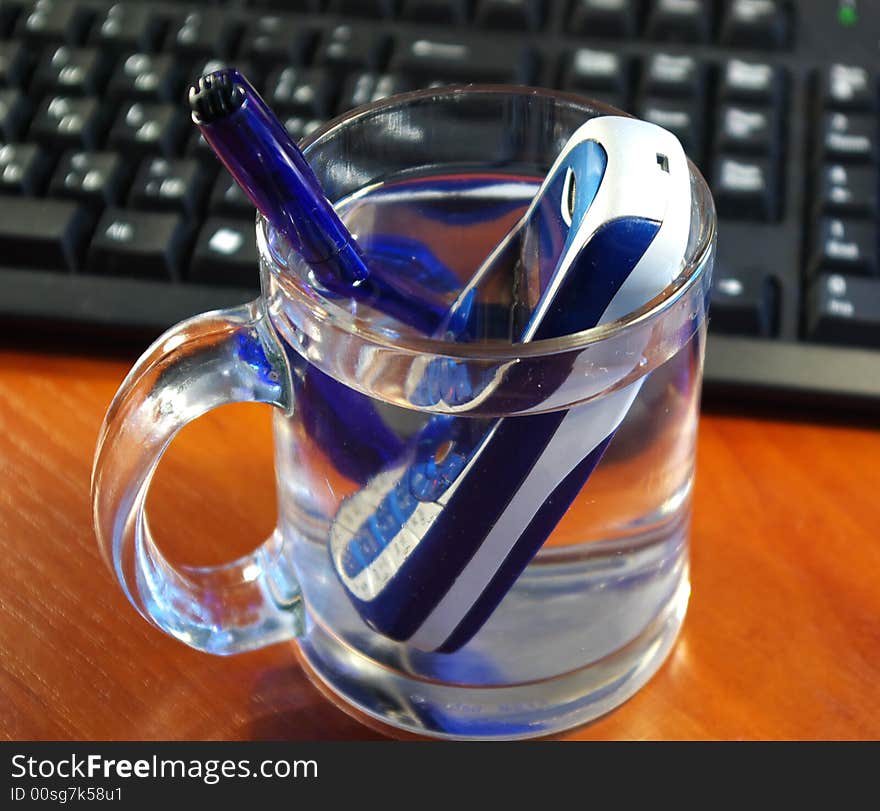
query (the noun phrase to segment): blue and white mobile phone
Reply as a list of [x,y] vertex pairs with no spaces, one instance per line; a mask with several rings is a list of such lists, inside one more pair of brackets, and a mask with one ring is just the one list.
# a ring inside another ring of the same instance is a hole
[[[597,400],[568,410],[486,420],[434,416],[414,440],[405,461],[377,475],[341,505],[330,529],[330,552],[335,569],[358,613],[376,631],[424,650],[451,652],[466,644],[483,625],[555,527],[589,477],[641,387],[641,380]],[[476,286],[503,253],[513,249],[520,252],[517,338],[524,342],[574,333],[616,319],[641,307],[664,290],[680,272],[687,247],[691,214],[690,174],[682,147],[672,134],[651,124],[624,117],[600,117],[583,124],[566,144],[518,226],[499,245],[458,298],[443,328],[453,334],[465,324]],[[456,391],[446,410],[466,412],[476,399],[492,398],[500,387],[498,376],[477,387],[426,386],[443,392]],[[549,398],[565,384],[566,369],[536,397]],[[423,379],[412,381],[413,388],[424,387],[433,370],[425,367]]]

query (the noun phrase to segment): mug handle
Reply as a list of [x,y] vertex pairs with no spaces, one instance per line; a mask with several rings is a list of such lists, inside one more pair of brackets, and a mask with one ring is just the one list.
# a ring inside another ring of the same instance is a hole
[[277,531],[254,552],[230,563],[214,567],[171,566],[154,543],[144,509],[151,479],[164,452],[180,428],[219,405],[243,402],[266,402],[289,412],[292,406],[292,381],[287,359],[258,301],[241,307],[209,313],[181,322],[161,336],[140,358],[121,385],[107,413],[98,440],[92,476],[93,519],[101,551],[131,603],[150,622],[193,648],[220,655],[242,652],[299,636],[305,623],[302,599],[289,546]]

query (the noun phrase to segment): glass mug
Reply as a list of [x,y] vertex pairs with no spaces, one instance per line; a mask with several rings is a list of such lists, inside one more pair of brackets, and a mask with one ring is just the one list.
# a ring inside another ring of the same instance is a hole
[[[675,282],[656,299],[618,321],[573,335],[519,344],[494,339],[462,344],[426,337],[358,303],[323,296],[309,284],[307,272],[260,217],[256,218],[263,293],[251,305],[197,316],[170,329],[137,361],[110,406],[99,439],[91,489],[99,545],[129,600],[146,619],[189,646],[222,656],[295,639],[309,673],[352,708],[391,726],[427,735],[454,738],[519,738],[550,734],[585,722],[616,707],[642,686],[664,661],[680,629],[689,596],[688,535],[709,289],[715,242],[715,212],[705,181],[691,165],[692,215],[687,257]],[[335,518],[344,505],[395,466],[438,413],[464,428],[499,417],[520,420],[524,431],[534,414],[593,406],[634,382],[640,388],[604,456],[548,538],[477,634],[455,652],[428,651],[373,631],[354,608],[328,551]],[[363,246],[380,233],[402,246],[401,274],[439,263],[461,286],[522,212],[566,140],[587,118],[616,111],[567,94],[525,88],[468,86],[407,93],[353,111],[309,136],[303,149],[323,188]],[[144,508],[150,481],[164,450],[182,426],[216,406],[245,400],[273,404],[279,516],[277,530],[251,554],[221,567],[171,567],[150,535]],[[432,364],[473,379],[493,379],[498,398],[456,404],[415,395],[411,378]],[[539,398],[527,386],[561,364],[569,371],[563,385]],[[371,415],[353,425],[351,414]]]

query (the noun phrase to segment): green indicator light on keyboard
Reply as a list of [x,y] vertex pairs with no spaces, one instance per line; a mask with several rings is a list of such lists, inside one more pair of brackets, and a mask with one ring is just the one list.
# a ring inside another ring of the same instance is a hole
[[838,19],[841,25],[847,27],[855,25],[858,20],[858,16],[856,8],[851,5],[845,5],[840,7],[838,14]]

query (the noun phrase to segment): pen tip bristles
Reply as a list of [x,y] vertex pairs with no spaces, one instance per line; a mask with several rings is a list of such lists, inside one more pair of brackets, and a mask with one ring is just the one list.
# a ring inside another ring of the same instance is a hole
[[245,95],[243,88],[235,81],[231,70],[222,70],[207,74],[199,78],[197,82],[190,86],[188,94],[188,100],[196,123],[210,123],[229,115],[237,110],[244,101]]

